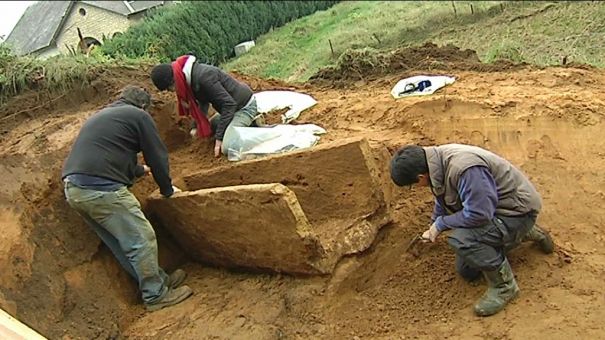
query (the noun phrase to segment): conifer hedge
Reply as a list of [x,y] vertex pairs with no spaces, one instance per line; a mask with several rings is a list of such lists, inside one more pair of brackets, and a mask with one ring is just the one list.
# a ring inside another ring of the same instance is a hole
[[143,56],[157,58],[163,61],[170,61],[183,54],[192,53],[203,62],[214,64],[222,62],[233,55],[233,47],[241,42],[254,39],[274,27],[278,27],[292,20],[330,7],[339,1],[183,1],[182,3],[164,7],[157,10],[140,23],[132,27],[122,34],[106,41],[101,50],[106,54],[115,57],[122,56],[134,58]]

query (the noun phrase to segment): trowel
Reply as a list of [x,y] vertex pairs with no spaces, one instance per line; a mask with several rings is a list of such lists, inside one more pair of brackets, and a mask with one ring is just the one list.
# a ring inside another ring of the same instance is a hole
[[417,234],[410,242],[406,248],[405,251],[411,254],[415,257],[418,257],[424,250],[426,248],[429,246],[430,240],[426,238],[423,237],[422,234]]

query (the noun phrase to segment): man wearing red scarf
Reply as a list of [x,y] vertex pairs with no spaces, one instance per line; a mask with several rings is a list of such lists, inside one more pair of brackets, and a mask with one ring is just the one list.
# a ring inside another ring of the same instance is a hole
[[[217,67],[197,62],[195,56],[186,55],[178,58],[170,64],[161,64],[154,67],[151,73],[152,81],[159,90],[176,91],[178,108],[180,116],[190,116],[195,123],[192,132],[200,138],[206,138],[214,134],[215,140],[214,152],[216,157],[227,153],[233,145],[234,127],[248,127],[253,123],[257,115],[256,101],[252,91],[249,86],[237,80]],[[209,120],[208,111],[210,103],[218,113]]]

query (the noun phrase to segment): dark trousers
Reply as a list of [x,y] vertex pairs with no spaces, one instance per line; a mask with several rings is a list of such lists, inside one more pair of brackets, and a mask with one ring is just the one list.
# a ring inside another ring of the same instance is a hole
[[500,267],[505,258],[507,252],[519,245],[526,234],[534,225],[537,217],[537,213],[532,212],[525,215],[515,217],[497,216],[489,223],[483,226],[474,228],[455,228],[448,238],[448,243],[456,251],[456,268],[458,273],[465,279],[471,281],[476,279],[480,276],[482,271],[493,271]]

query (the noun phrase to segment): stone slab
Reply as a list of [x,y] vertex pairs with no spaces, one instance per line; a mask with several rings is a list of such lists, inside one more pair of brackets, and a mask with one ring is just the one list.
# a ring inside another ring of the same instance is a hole
[[[355,138],[321,145],[313,148],[260,159],[238,162],[230,165],[194,173],[184,177],[186,193],[178,194],[174,200],[151,202],[151,210],[196,259],[221,265],[268,269],[279,272],[302,273],[330,273],[343,256],[363,252],[373,243],[380,228],[391,221],[390,208],[392,185],[390,181],[388,167],[389,154],[385,147],[372,148],[366,139]],[[266,244],[279,244],[279,247],[266,248]],[[271,201],[273,205],[267,206],[263,200]]]
[[283,185],[275,184],[257,184],[206,189],[178,193],[168,199],[156,197],[149,200],[148,204],[154,220],[159,221],[177,240],[194,259],[199,261],[227,267],[242,267],[263,270],[301,274],[319,274],[331,271],[330,267],[325,264],[326,255],[317,236],[313,231],[299,204],[294,192]]

